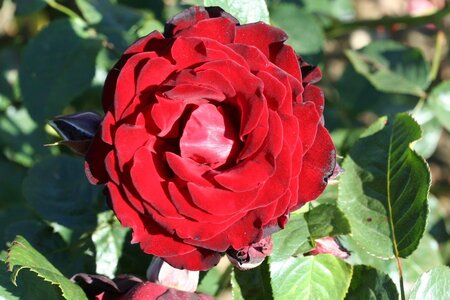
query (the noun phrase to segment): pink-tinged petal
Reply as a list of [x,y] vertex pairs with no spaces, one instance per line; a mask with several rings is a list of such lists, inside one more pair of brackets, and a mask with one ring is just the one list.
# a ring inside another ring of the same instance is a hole
[[271,45],[281,43],[287,40],[288,36],[284,31],[278,28],[269,25],[262,22],[253,23],[239,26],[236,27],[236,34],[235,43],[240,44],[244,44],[254,46],[264,53],[268,59],[270,56],[270,48],[274,46]]
[[157,136],[165,136],[172,130],[174,125],[177,121],[182,115],[186,107],[186,103],[181,101],[175,101],[162,96],[156,95],[157,102],[152,106],[150,111],[151,119],[154,123],[160,130]]
[[166,166],[165,163],[156,158],[155,156],[148,147],[141,147],[135,152],[133,159],[133,163],[131,167],[130,174],[132,179],[132,183],[136,189],[137,193],[142,197],[145,202],[153,207],[161,215],[170,218],[182,218],[178,213],[176,209],[170,201],[167,189],[167,181],[166,179],[169,175],[169,171]]
[[192,182],[199,185],[212,187],[214,185],[204,177],[205,173],[211,170],[211,167],[204,164],[200,164],[196,162],[191,159],[181,157],[174,153],[170,152],[166,152],[166,159],[169,166],[172,171],[181,179],[187,182]]
[[189,253],[195,250],[195,248],[180,241],[171,236],[165,231],[155,222],[150,218],[138,213],[128,202],[123,193],[118,186],[110,182],[107,186],[112,207],[122,225],[133,229],[133,243],[139,243],[143,251],[157,256],[182,255]]
[[314,103],[317,111],[319,115],[322,115],[324,108],[324,101],[325,103],[323,91],[318,87],[314,85],[307,85],[303,93],[303,99],[304,103],[309,101]]
[[116,119],[119,119],[126,108],[128,107],[135,97],[137,93],[136,87],[138,74],[149,59],[157,57],[157,54],[153,52],[143,52],[145,53],[140,53],[133,56],[128,60],[122,69],[117,79],[117,83],[115,92],[114,97],[114,115]]
[[291,46],[287,45],[281,45],[278,47],[272,47],[270,50],[270,60],[276,65],[290,74],[296,79],[301,80],[301,74],[300,67],[297,56],[295,52]]
[[307,254],[313,255],[324,254],[329,254],[333,255],[342,259],[345,259],[349,257],[349,253],[337,243],[336,239],[332,237],[326,237],[315,240],[316,248],[311,251]]
[[232,123],[221,107],[217,107],[211,104],[202,104],[192,112],[184,128],[182,136],[179,143],[182,157],[189,158],[199,163],[208,165],[212,168],[218,167],[226,163],[238,145],[238,139]]
[[151,59],[147,61],[140,71],[137,80],[137,90],[139,94],[146,89],[150,87],[160,85],[163,81],[167,79],[168,76],[176,70],[175,66],[170,63],[167,59],[159,57]]
[[202,187],[191,183],[187,183],[188,189],[196,206],[212,214],[220,216],[234,214],[238,213],[244,210],[253,203],[258,194],[257,190],[238,193],[217,188]]
[[113,138],[112,138],[115,122],[113,115],[110,111],[107,111],[105,116],[102,122],[101,133],[101,137],[104,142],[110,145],[112,145],[113,141]]
[[238,25],[238,21],[235,18],[218,7],[206,7],[194,6],[184,10],[180,13],[176,15],[167,22],[165,29],[165,36],[170,37],[177,35],[183,35],[183,31],[193,26],[202,20],[213,18],[223,17],[228,19],[234,23]]
[[190,27],[183,30],[181,35],[184,37],[196,37],[207,38],[212,39],[224,44],[232,43],[235,37],[235,23],[229,19],[222,17],[217,18],[207,19],[202,20]]
[[129,162],[132,158],[137,149],[144,145],[148,141],[150,137],[146,131],[145,126],[139,126],[124,124],[117,128],[115,136],[114,145],[116,148],[116,153],[120,169],[123,170],[125,164]]
[[217,90],[224,94],[228,98],[234,97],[236,95],[236,91],[228,79],[218,72],[214,70],[207,70],[195,72],[190,69],[188,70],[184,70],[179,73],[176,78],[176,82],[174,82],[174,86],[181,85],[185,84],[196,85],[200,87],[204,87]]
[[184,269],[201,271],[205,271],[210,269],[219,263],[221,256],[220,252],[213,251],[206,249],[198,248],[188,254],[166,257],[160,257],[174,267],[180,269]]
[[169,99],[182,101],[188,103],[193,103],[197,104],[203,100],[224,101],[226,98],[222,91],[212,88],[199,86],[198,84],[178,84],[171,89],[167,91],[162,94]]
[[109,177],[104,164],[104,159],[109,151],[111,150],[111,146],[107,144],[102,141],[100,130],[94,137],[92,141],[88,151],[85,157],[85,173],[87,178],[91,184],[99,184],[104,183],[108,181]]
[[320,195],[326,186],[328,178],[332,175],[336,161],[336,153],[334,145],[329,134],[323,125],[319,124],[316,138],[312,146],[304,156],[302,169],[299,178],[299,196],[297,208],[305,203],[315,199]]
[[114,183],[119,184],[120,184],[120,180],[119,169],[115,155],[114,151],[109,151],[105,158],[104,162],[105,164],[105,168],[110,178]]
[[295,103],[294,110],[294,114],[297,118],[299,123],[299,127],[300,139],[303,145],[303,150],[305,154],[313,144],[316,138],[316,135],[320,121],[321,117],[318,113],[316,107],[313,102],[307,102],[305,103]]

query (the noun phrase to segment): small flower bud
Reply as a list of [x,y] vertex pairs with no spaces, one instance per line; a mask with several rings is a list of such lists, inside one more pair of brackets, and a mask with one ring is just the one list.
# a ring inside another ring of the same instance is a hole
[[232,264],[241,270],[245,270],[252,269],[260,265],[264,261],[265,257],[271,255],[273,246],[271,236],[267,236],[256,243],[254,243],[249,246],[236,250],[232,248],[228,249],[226,253],[228,258]]
[[150,265],[147,270],[147,279],[152,282],[168,287],[183,291],[190,292],[194,292],[197,288],[199,277],[199,271],[181,270],[173,267],[158,257],[154,257]]

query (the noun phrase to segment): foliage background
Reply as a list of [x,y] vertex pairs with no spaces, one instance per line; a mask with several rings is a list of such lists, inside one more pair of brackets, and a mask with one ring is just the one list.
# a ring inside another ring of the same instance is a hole
[[[64,148],[43,146],[59,140],[47,123],[53,116],[83,111],[101,111],[100,100],[103,81],[108,71],[129,43],[154,30],[162,30],[165,20],[184,8],[203,1],[90,0],[0,0],[0,246],[2,259],[6,258],[6,250],[16,235],[22,235],[67,278],[79,272],[103,274],[109,276],[126,273],[144,277],[150,257],[141,253],[138,246],[130,244],[130,232],[122,227],[107,208],[100,188],[89,185],[83,173],[83,161]],[[267,2],[268,12],[258,6],[262,1],[248,1],[251,13],[243,14],[241,21],[270,18],[271,24],[283,28],[290,36],[289,43],[309,62],[320,66],[325,74],[321,84],[326,97],[325,121],[338,148],[339,155],[345,157],[364,130],[383,115],[393,116],[400,112],[410,112],[421,127],[423,135],[413,146],[428,162],[432,177],[428,220],[425,232],[416,251],[403,261],[405,289],[408,293],[421,274],[438,265],[450,265],[450,57],[448,49],[450,10],[445,1],[429,1],[432,5],[423,10],[414,8],[412,0],[272,0]],[[275,258],[270,267],[266,264],[253,272],[244,273],[233,270],[225,261],[202,277],[199,290],[222,299],[234,298],[256,299],[289,297],[284,290],[271,289],[261,291],[257,286],[266,285],[266,273],[271,272],[273,281]],[[19,288],[11,285],[5,262],[0,261],[0,298],[13,299],[58,299],[61,294],[57,287],[41,279],[34,272],[22,271],[17,280]],[[395,259],[384,259],[368,254],[356,236],[349,236],[345,230],[336,234],[343,245],[352,251],[348,265],[365,264],[389,275],[398,285],[398,277]],[[331,185],[317,203],[338,206],[346,213],[345,196]],[[334,261],[323,264],[342,268],[342,282],[350,283],[350,268]],[[374,269],[353,268],[353,274],[374,272],[376,278],[382,278]],[[339,294],[339,289],[331,284],[330,289],[336,292],[336,299],[344,297],[346,290]],[[226,5],[234,1],[209,1]],[[310,261],[302,261],[304,270]],[[354,278],[351,287],[358,288]],[[294,277],[292,285],[299,284]]]

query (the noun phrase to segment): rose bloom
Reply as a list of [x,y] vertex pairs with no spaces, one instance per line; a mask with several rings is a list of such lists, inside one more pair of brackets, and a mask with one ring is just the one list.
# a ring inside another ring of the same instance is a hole
[[282,30],[261,22],[242,25],[233,17],[217,7],[191,7],[172,18],[166,25],[164,34],[155,31],[135,42],[123,54],[106,79],[103,96],[104,118],[86,156],[86,172],[91,184],[105,184],[110,205],[123,225],[133,229],[133,243],[139,243],[143,251],[160,257],[173,266],[193,270],[206,270],[217,264],[223,251],[240,249],[258,241],[285,226],[290,212],[318,197],[325,187],[335,165],[335,148],[323,122],[324,99],[322,91],[314,85],[321,77],[320,71],[304,62],[290,46],[284,44],[288,37]]

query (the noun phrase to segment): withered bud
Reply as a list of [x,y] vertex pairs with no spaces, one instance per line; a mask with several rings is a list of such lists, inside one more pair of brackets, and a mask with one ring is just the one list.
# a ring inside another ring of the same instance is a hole
[[232,264],[241,270],[246,270],[254,268],[260,265],[264,260],[268,256],[272,253],[273,244],[272,243],[272,236],[268,236],[255,243],[254,243],[249,246],[236,250],[232,248],[228,249],[226,253],[228,258]]

